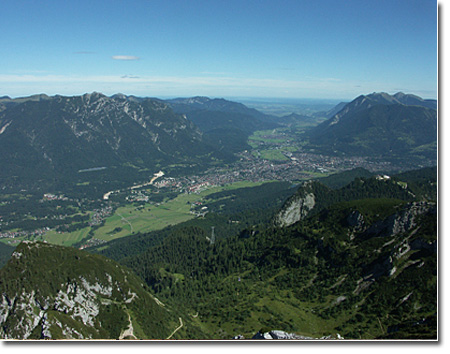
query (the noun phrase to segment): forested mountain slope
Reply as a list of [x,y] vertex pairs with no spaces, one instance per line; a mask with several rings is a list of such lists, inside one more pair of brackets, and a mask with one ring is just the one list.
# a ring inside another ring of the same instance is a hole
[[164,238],[159,245],[154,245],[139,253],[120,258],[122,263],[134,270],[160,297],[198,315],[196,319],[211,337],[228,339],[239,334],[249,339],[256,333],[275,329],[315,338],[342,336],[347,339],[374,338],[432,339],[437,337],[437,219],[436,192],[436,176],[431,169],[384,179],[377,178],[357,179],[349,185],[332,192],[324,186],[311,189],[317,199],[316,209],[306,213],[302,219],[288,226],[279,227],[267,224],[243,229],[239,234],[210,243],[208,230],[189,225],[178,228]]
[[251,148],[247,143],[248,137],[255,131],[260,130],[273,129],[279,126],[276,121],[276,118],[262,113],[255,109],[249,108],[240,103],[230,101],[223,99],[211,99],[207,97],[194,97],[190,98],[179,98],[165,101],[172,107],[174,111],[186,115],[188,119],[195,123],[204,134],[204,139],[221,150],[236,152]]
[[193,165],[206,163],[212,159],[219,159],[229,155],[225,152],[219,153],[210,145],[203,141],[202,134],[195,125],[184,116],[176,113],[166,104],[160,100],[146,98],[140,99],[118,95],[108,97],[99,93],[94,93],[81,96],[68,97],[60,96],[10,100],[5,99],[0,114],[0,162],[3,167],[0,173],[1,182],[9,186],[18,185],[22,182],[35,183],[40,180],[46,182],[57,179],[73,182],[79,177],[79,171],[102,168],[112,176],[124,174],[121,169],[127,169],[127,174],[137,177],[140,169],[149,170],[151,175],[168,164],[183,163],[187,160]]
[[322,180],[313,180],[304,182],[298,189],[296,193],[289,198],[283,206],[275,219],[275,223],[282,226],[290,225],[313,213],[315,213],[335,203],[345,201],[358,199],[381,198],[392,198],[407,201],[423,200],[432,201],[437,200],[437,172],[436,167],[433,167],[404,173],[392,176],[381,175],[370,177],[357,177],[352,182],[345,184],[341,182],[348,180],[348,176],[354,173],[367,176],[367,172],[355,171],[352,173],[344,172],[335,176],[330,176],[326,179],[326,183],[332,186],[336,183],[345,185],[340,188],[333,189],[320,182]]
[[[432,203],[407,203],[386,199],[371,199],[337,205],[303,222],[284,229],[255,228],[211,245],[202,230],[191,228],[165,239],[161,245],[150,249],[136,257],[130,257],[121,261],[136,271],[161,298],[172,301],[197,313],[199,321],[206,322],[209,333],[215,338],[229,338],[240,333],[249,338],[264,327],[297,333],[315,338],[339,334],[345,338],[387,338],[391,336],[402,338],[434,338],[436,334],[436,282],[436,206]],[[422,325],[414,328],[417,321]],[[402,333],[395,332],[402,327]]]
[[348,104],[331,118],[317,126],[309,132],[309,141],[312,147],[324,152],[351,155],[382,157],[389,159],[416,159],[418,165],[422,159],[430,159],[436,162],[437,144],[437,120],[436,101],[424,100],[418,97],[410,95],[398,94],[392,96],[384,93],[376,93],[366,96],[360,96]]
[[[162,303],[149,292],[147,287],[131,272],[109,259],[74,249],[42,243],[23,242],[16,249],[7,265],[0,270],[0,290],[2,299],[0,305],[0,337],[9,339],[167,339],[179,325],[178,312],[166,304]],[[185,328],[174,334],[173,338],[187,338],[193,330],[195,336],[199,336],[198,330]]]

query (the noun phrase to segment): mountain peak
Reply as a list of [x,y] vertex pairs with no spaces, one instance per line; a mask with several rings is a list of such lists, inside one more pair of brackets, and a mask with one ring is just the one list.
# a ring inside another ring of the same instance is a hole
[[417,95],[411,94],[406,94],[402,92],[398,92],[393,95],[391,95],[385,92],[381,92],[377,93],[375,92],[365,96],[363,95],[359,97],[365,97],[371,100],[375,104],[400,104],[408,106],[421,106],[434,109],[437,109],[437,100],[425,100]]
[[422,101],[424,100],[420,97],[416,95],[410,94],[406,94],[402,92],[398,92],[392,96],[398,100],[402,100],[406,98],[412,98]]
[[424,100],[417,96],[400,93],[394,96],[384,92],[359,96],[345,106],[331,118],[311,130],[309,134],[311,143],[315,146],[326,147],[327,151],[342,152],[351,155],[368,155],[385,156],[391,158],[395,156],[410,159],[419,151],[431,161],[436,159],[436,152],[434,146],[436,139],[437,120],[435,107],[437,101],[429,100]]
[[126,95],[122,93],[119,93],[112,95],[111,98],[116,99],[116,98],[119,99],[128,99],[129,96]]
[[373,93],[365,96],[365,97],[373,101],[377,104],[393,104],[398,103],[398,102],[395,97],[385,92],[375,92]]
[[85,100],[94,100],[105,97],[108,97],[103,94],[99,92],[95,92],[95,91],[91,93],[87,93],[82,96]]

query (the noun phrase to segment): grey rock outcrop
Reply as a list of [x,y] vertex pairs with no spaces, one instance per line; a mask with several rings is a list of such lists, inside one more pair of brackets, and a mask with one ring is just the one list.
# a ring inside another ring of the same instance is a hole
[[[133,333],[133,323],[143,329],[145,337],[163,339],[173,330],[172,325],[173,320],[169,311],[146,290],[140,280],[128,270],[111,260],[71,248],[36,242],[23,242],[16,248],[16,254],[0,271],[0,338],[5,339],[121,339],[121,333],[128,329],[131,337],[136,337]],[[137,312],[147,314],[146,322],[142,322]],[[160,333],[156,334],[155,327]]]
[[272,331],[261,333],[262,332],[257,332],[252,338],[252,339],[263,340],[269,340],[273,339],[280,340],[306,340],[313,339],[312,337],[308,337],[299,335],[294,333],[289,333],[279,330],[270,330]]
[[398,212],[382,220],[375,223],[364,232],[360,234],[360,237],[368,238],[373,237],[383,237],[388,240],[376,251],[381,254],[376,260],[365,266],[364,276],[357,283],[354,293],[357,294],[369,287],[382,276],[387,276],[391,277],[397,274],[406,265],[412,265],[418,262],[407,257],[411,250],[427,250],[433,252],[437,252],[437,246],[436,242],[428,242],[415,236],[420,227],[419,218],[427,214],[436,214],[436,204],[429,202],[414,202],[406,205]]
[[346,220],[349,227],[354,228],[352,229],[357,232],[364,229],[365,223],[363,215],[357,210],[353,210],[348,216]]
[[436,206],[434,203],[424,202],[413,202],[404,207],[402,211],[392,215],[385,219],[375,223],[362,234],[363,237],[391,237],[409,231],[417,225],[417,219],[418,217],[427,213],[436,213]]
[[315,338],[287,332],[279,330],[270,330],[272,331],[262,333],[258,331],[251,339],[262,340],[312,340],[319,339],[323,340],[338,339],[343,339],[343,337],[338,334],[319,338]]
[[313,183],[310,181],[304,183],[297,193],[288,200],[283,207],[280,212],[276,215],[275,220],[275,225],[280,227],[284,227],[289,226],[301,220],[308,215],[309,212],[315,207],[316,203],[316,197],[313,192],[312,185]]
[[292,200],[290,204],[286,206],[284,210],[279,213],[276,220],[277,225],[284,227],[289,226],[303,219],[314,206],[315,204],[315,199],[314,194],[308,193],[303,197],[299,197]]
[[[43,336],[46,338],[52,338],[50,329],[52,325],[56,325],[69,335],[67,338],[73,338],[84,339],[83,334],[63,325],[53,317],[49,319],[48,312],[50,310],[60,312],[66,315],[70,315],[74,320],[78,320],[85,325],[93,327],[100,310],[101,302],[98,297],[110,298],[112,293],[112,283],[105,286],[99,283],[91,284],[84,278],[80,278],[75,282],[65,285],[63,283],[55,298],[48,297],[42,300],[42,297],[34,291],[28,293],[24,291],[11,301],[7,298],[6,294],[2,294],[0,310],[0,337],[7,339],[18,338],[27,339],[40,323],[43,329]],[[8,322],[8,326],[4,325]],[[12,330],[13,334],[9,332]]]

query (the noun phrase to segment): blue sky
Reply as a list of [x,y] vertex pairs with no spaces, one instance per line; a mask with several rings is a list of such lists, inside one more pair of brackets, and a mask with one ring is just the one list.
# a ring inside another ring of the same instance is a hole
[[63,1],[1,0],[0,7],[1,54],[0,59],[0,96],[7,95],[14,97],[39,93],[73,95],[96,91],[110,95],[119,92],[141,96],[164,97],[203,95],[214,97],[277,97],[351,99],[361,94],[383,91],[390,93],[401,91],[429,98],[437,98],[437,2],[429,0],[219,0],[200,1],[166,0],[83,0]]

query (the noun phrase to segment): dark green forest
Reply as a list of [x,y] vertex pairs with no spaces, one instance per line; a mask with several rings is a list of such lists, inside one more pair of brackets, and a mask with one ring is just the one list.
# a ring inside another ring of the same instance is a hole
[[[227,339],[242,333],[247,339],[263,328],[284,330],[314,337],[339,334],[347,339],[383,339],[392,338],[415,339],[431,339],[437,336],[437,268],[436,257],[437,227],[435,170],[427,169],[420,172],[395,176],[389,181],[361,178],[342,188],[333,191],[324,186],[315,186],[315,192],[321,199],[321,206],[312,211],[308,218],[286,228],[277,228],[270,220],[233,232],[211,244],[209,228],[188,224],[166,230],[155,240],[155,234],[142,235],[130,242],[128,251],[125,240],[112,244],[101,253],[118,260],[139,275],[158,297],[185,309],[189,314],[199,314],[195,318],[212,337]],[[399,223],[412,218],[414,222],[394,232],[390,228],[395,219]],[[212,198],[233,198],[232,194],[218,194]]]

